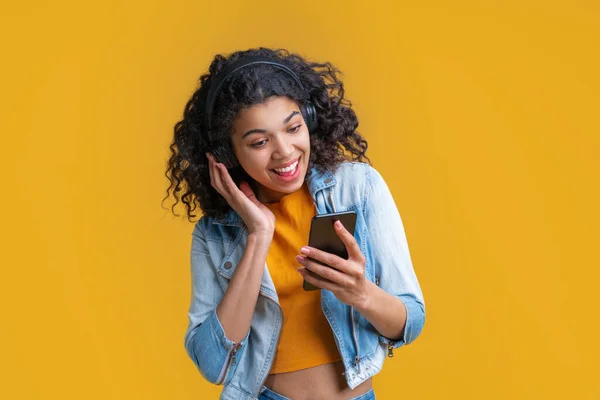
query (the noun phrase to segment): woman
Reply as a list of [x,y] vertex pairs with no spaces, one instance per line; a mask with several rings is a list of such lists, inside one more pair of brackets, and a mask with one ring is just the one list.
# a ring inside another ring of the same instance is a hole
[[[329,63],[314,63],[281,49],[259,48],[216,56],[185,108],[183,119],[176,124],[167,173],[172,193],[185,204],[190,221],[198,204],[204,214],[193,229],[191,250],[192,294],[184,348],[204,377],[210,382],[224,385],[221,399],[375,399],[371,377],[380,371],[386,355],[393,356],[393,349],[416,340],[425,322],[424,299],[412,266],[402,222],[388,187],[366,156],[367,143],[356,130],[359,122],[344,94],[338,71]],[[312,216],[343,211],[356,211],[357,217],[354,235],[338,224],[334,228],[348,250],[347,260],[307,246]],[[303,280],[322,290],[303,290]]]

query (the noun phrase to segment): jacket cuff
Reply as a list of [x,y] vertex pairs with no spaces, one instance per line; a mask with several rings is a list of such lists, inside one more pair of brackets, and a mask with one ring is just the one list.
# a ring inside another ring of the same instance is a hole
[[407,317],[403,337],[399,340],[393,340],[380,335],[379,340],[387,346],[395,349],[403,345],[412,343],[420,334],[423,328],[425,320],[425,314],[423,305],[414,300],[413,296],[407,295],[399,295],[398,298],[404,303],[407,313]]
[[[209,324],[212,332],[215,337],[221,344],[224,350],[227,352],[233,348],[236,343],[227,338],[224,330],[219,320],[215,308],[204,322]],[[239,348],[244,348],[249,336],[250,331],[249,329],[246,335],[238,344]]]
[[185,343],[185,347],[188,354],[205,379],[214,384],[223,384],[229,381],[237,366],[237,362],[232,362],[232,352],[235,346],[235,358],[239,359],[244,351],[250,334],[250,329],[242,340],[237,344],[226,337],[224,330],[214,309],[202,323],[194,328],[186,338]]

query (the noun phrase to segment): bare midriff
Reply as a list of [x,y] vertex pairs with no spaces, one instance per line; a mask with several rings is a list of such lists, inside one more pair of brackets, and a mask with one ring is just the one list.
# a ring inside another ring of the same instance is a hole
[[343,376],[344,369],[342,361],[338,361],[296,371],[269,375],[265,383],[266,386],[273,391],[291,399],[298,400],[346,400],[356,397],[369,391],[372,386],[372,379],[370,378],[352,390],[348,387],[344,374]]

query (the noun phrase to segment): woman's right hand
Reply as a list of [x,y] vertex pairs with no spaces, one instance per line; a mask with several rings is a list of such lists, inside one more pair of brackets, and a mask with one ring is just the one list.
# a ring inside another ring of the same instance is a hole
[[268,208],[257,199],[253,191],[247,182],[241,182],[240,187],[237,187],[226,168],[222,163],[218,163],[211,153],[206,153],[209,164],[209,170],[211,185],[220,194],[225,198],[227,202],[242,218],[246,224],[250,234],[263,234],[272,235],[274,231],[275,221],[275,216]]

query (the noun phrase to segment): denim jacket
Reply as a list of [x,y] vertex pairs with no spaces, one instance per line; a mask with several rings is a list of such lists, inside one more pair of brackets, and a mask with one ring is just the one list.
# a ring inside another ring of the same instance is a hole
[[[402,299],[407,311],[407,319],[403,337],[395,342],[379,334],[375,329],[357,310],[340,302],[330,291],[321,290],[321,308],[330,325],[345,368],[344,376],[351,390],[380,371],[386,355],[393,356],[393,349],[414,341],[422,330],[425,320],[425,307],[422,292],[413,268],[402,221],[388,187],[380,174],[367,163],[344,162],[334,171],[312,169],[306,180],[318,214],[354,210],[357,214],[354,237],[366,259],[365,277],[387,292]],[[241,342],[235,343],[227,338],[216,313],[216,309],[245,250],[248,234],[247,227],[239,215],[231,209],[221,218],[202,217],[196,224],[192,233],[191,258],[192,290],[188,316],[189,322],[184,341],[185,350],[204,378],[212,383],[224,385],[220,399],[257,399],[270,370],[277,346],[283,317],[275,287],[265,263],[260,291],[249,331]]]

